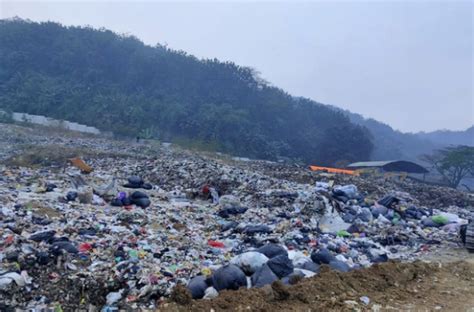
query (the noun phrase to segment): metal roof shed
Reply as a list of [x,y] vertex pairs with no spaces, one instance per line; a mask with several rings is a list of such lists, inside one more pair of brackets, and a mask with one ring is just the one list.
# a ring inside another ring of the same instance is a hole
[[374,168],[378,168],[382,169],[387,172],[396,172],[417,173],[421,174],[430,172],[423,167],[413,162],[400,160],[394,160],[392,161],[379,161],[357,162],[351,164],[347,167],[351,169]]

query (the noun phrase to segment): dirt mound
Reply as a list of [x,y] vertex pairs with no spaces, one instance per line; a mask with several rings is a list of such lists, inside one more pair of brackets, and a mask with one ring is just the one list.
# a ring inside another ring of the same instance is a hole
[[[464,311],[474,307],[474,262],[456,262],[447,264],[418,262],[407,263],[390,262],[373,266],[367,269],[353,271],[348,273],[341,273],[324,268],[320,274],[313,278],[305,279],[293,286],[273,285],[267,288],[233,291],[223,291],[217,299],[193,301],[192,305],[180,306],[173,303],[163,310],[180,311],[221,311],[225,310],[240,311],[324,311],[387,309],[410,309]],[[360,299],[364,296],[368,297],[370,301],[367,305]]]

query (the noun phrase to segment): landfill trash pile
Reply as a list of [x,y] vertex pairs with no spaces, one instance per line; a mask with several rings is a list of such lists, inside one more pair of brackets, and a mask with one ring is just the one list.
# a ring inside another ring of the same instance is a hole
[[[188,302],[190,298],[203,300],[218,297],[220,292],[245,287],[261,288],[280,280],[283,285],[297,284],[302,278],[316,276],[323,269],[347,272],[390,260],[414,261],[422,254],[458,245],[458,229],[473,216],[474,199],[468,194],[444,188],[422,185],[399,187],[396,183],[370,185],[376,181],[335,176],[307,175],[303,169],[280,165],[279,174],[271,174],[271,163],[247,161],[237,162],[220,155],[215,157],[159,144],[142,144],[85,136],[64,137],[60,134],[1,124],[0,142],[22,142],[16,150],[6,143],[0,146],[0,310],[53,308],[67,310],[83,309],[109,311],[120,309],[154,309],[163,305],[169,297]],[[39,145],[66,152],[54,154],[56,162],[40,161],[44,154],[50,161],[52,154],[35,148],[33,163],[23,156]],[[188,293],[172,292],[177,285],[185,285]],[[447,204],[430,204],[443,197]],[[293,176],[311,177],[303,183]],[[460,206],[457,196],[466,198]]]
[[314,183],[314,181],[330,180],[334,180],[336,184],[344,185],[353,184],[357,185],[360,192],[366,195],[370,195],[378,198],[388,193],[400,191],[407,192],[423,206],[434,208],[443,208],[449,206],[474,207],[474,197],[468,193],[450,188],[440,186],[424,184],[407,178],[402,181],[396,178],[387,178],[373,175],[362,177],[346,175],[333,175],[320,172],[310,171],[306,167],[282,164],[264,161],[255,161],[250,163],[243,163],[239,166],[245,166],[247,169],[263,173],[263,174],[281,179],[303,183]]

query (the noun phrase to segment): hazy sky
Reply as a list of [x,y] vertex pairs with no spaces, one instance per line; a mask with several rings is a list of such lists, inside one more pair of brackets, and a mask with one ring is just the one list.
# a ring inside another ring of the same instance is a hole
[[117,32],[133,34],[148,44],[165,43],[172,48],[184,50],[199,57],[233,61],[238,64],[255,67],[266,80],[296,96],[305,96],[320,102],[335,105],[387,123],[397,129],[405,131],[433,130],[444,128],[460,130],[474,124],[473,75],[473,16],[474,6],[472,1],[372,1],[284,2],[216,1],[212,2],[104,1],[35,1],[31,2],[0,0],[0,18],[17,16],[37,21],[51,20],[70,25],[89,25],[108,28]]

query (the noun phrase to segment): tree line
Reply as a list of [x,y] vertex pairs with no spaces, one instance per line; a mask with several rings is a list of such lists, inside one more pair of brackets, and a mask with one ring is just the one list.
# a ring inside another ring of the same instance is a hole
[[182,51],[176,51],[162,45],[148,46],[133,36],[117,34],[109,30],[86,27],[67,27],[51,22],[37,23],[19,19],[0,20],[0,109],[50,116],[94,126],[102,130],[112,131],[119,136],[148,136],[167,141],[192,140],[210,149],[240,156],[274,160],[281,156],[309,163],[331,165],[338,161],[369,160],[373,146],[371,133],[365,128],[354,124],[342,113],[308,99],[294,97],[262,80],[252,68],[237,65],[231,62],[221,62],[215,59],[199,59]]

